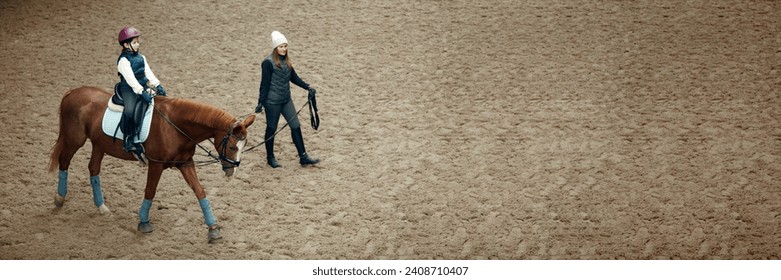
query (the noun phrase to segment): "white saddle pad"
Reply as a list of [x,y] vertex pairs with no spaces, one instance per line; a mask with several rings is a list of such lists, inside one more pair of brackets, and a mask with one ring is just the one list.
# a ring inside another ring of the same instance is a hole
[[[105,134],[111,137],[114,137],[118,139],[125,139],[121,129],[117,129],[121,118],[122,113],[120,109],[120,111],[114,111],[109,108],[107,108],[104,114],[102,122],[102,129]],[[151,124],[153,108],[154,108],[154,100],[148,107],[147,111],[145,112],[140,133],[134,141],[134,143],[143,143],[147,138],[149,134]],[[113,134],[116,132],[116,135]]]

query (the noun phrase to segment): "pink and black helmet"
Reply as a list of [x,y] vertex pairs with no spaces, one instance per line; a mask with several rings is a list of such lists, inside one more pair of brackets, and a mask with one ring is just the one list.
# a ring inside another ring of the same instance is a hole
[[118,43],[121,45],[123,41],[134,38],[135,37],[141,36],[141,32],[139,31],[135,28],[131,26],[128,26],[121,29],[118,36]]

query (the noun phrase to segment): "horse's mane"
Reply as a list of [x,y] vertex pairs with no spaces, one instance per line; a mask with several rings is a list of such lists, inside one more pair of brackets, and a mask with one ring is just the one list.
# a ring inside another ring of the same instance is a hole
[[179,118],[197,123],[201,123],[213,128],[222,128],[227,129],[226,124],[235,123],[236,119],[223,110],[212,105],[193,100],[177,98],[169,98],[162,100],[158,98],[163,104],[168,103],[169,111],[175,113]]

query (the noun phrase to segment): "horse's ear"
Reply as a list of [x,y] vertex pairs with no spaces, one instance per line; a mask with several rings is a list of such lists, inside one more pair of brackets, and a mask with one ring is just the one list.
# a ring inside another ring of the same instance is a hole
[[257,115],[251,114],[243,121],[243,124],[245,128],[250,126],[254,121]]

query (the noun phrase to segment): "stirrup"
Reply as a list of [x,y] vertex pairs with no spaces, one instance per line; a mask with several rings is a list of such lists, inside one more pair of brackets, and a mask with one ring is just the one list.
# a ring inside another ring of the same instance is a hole
[[146,166],[148,163],[148,159],[146,155],[145,154],[145,150],[142,144],[139,143],[134,145],[133,149],[131,152],[138,161],[141,166]]
[[142,166],[146,166],[148,163],[148,159],[143,151],[137,150],[133,150],[135,151],[132,151],[133,156],[138,160],[140,165]]

